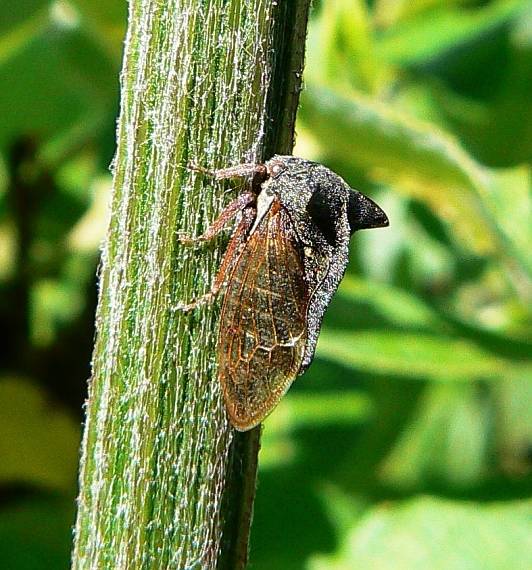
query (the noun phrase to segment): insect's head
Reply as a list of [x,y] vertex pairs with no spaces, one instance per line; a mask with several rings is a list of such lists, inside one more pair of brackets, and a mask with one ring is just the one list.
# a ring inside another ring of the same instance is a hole
[[267,175],[270,178],[275,178],[282,174],[286,170],[290,167],[291,163],[295,162],[295,157],[287,156],[276,155],[270,160],[266,163]]
[[276,182],[275,188],[285,206],[289,208],[293,215],[308,216],[321,231],[329,243],[334,244],[337,240],[337,221],[347,212],[347,219],[351,235],[358,230],[389,226],[389,222],[385,213],[376,203],[361,193],[353,189],[339,176],[327,168],[317,163],[296,157],[276,155],[266,163],[268,178]]

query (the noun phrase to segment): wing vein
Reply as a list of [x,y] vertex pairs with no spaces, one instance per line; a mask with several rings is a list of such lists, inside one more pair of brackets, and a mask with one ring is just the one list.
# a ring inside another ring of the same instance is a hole
[[229,278],[221,313],[218,344],[219,362],[219,376],[230,420],[237,429],[249,429],[260,422],[270,413],[296,376],[302,361],[306,340],[306,325],[305,318],[308,301],[308,291],[303,274],[304,268],[297,237],[287,213],[275,199],[269,210],[244,246]]

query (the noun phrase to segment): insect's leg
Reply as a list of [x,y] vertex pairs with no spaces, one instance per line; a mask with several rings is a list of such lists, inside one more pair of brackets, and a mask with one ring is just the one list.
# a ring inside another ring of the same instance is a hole
[[267,169],[264,164],[246,163],[227,168],[211,170],[194,164],[189,165],[190,170],[201,172],[210,176],[217,180],[221,180],[233,178],[242,178],[247,177],[251,178],[254,183],[259,183],[264,181],[268,176]]
[[222,287],[225,286],[227,277],[229,276],[239,256],[241,249],[247,238],[247,231],[252,224],[254,219],[254,212],[250,209],[243,211],[243,217],[235,231],[222,260],[220,267],[213,285],[210,291],[188,304],[178,304],[177,308],[184,312],[188,312],[200,306],[212,302]]
[[225,225],[247,206],[251,204],[255,199],[255,195],[250,192],[245,192],[240,195],[225,208],[222,211],[218,217],[209,227],[204,234],[194,238],[181,234],[179,234],[179,242],[185,245],[191,245],[211,240],[222,231]]

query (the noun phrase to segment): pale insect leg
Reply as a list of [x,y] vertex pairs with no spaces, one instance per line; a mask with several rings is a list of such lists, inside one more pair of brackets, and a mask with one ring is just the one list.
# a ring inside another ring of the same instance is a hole
[[251,204],[256,198],[254,194],[250,192],[245,192],[239,196],[227,206],[222,211],[218,217],[203,234],[195,238],[184,235],[180,233],[178,237],[179,241],[184,245],[192,245],[211,240],[222,231],[226,224],[230,221],[247,206]]
[[193,164],[189,165],[189,169],[206,174],[212,177],[216,180],[221,180],[233,178],[239,178],[250,177],[253,183],[259,183],[264,181],[268,175],[266,166],[262,164],[246,163],[222,169],[212,170]]
[[190,311],[204,304],[211,302],[222,288],[227,284],[227,278],[230,274],[240,254],[242,247],[245,243],[248,231],[254,221],[255,215],[255,209],[249,208],[242,211],[242,218],[234,232],[233,236],[229,243],[221,263],[220,268],[210,291],[188,304],[178,304],[177,308],[184,312]]

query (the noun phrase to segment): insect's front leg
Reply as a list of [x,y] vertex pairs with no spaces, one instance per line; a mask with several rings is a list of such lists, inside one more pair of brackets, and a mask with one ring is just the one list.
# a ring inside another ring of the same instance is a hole
[[239,196],[226,207],[222,211],[218,217],[203,234],[194,238],[180,233],[178,239],[184,245],[193,245],[211,240],[221,232],[227,223],[233,219],[238,213],[242,211],[255,200],[255,195],[251,192],[245,192]]
[[212,177],[216,180],[222,180],[234,178],[249,178],[254,186],[263,182],[268,178],[268,172],[267,168],[264,164],[246,163],[222,169],[211,170],[194,164],[189,165],[190,169],[195,171],[204,173]]
[[247,233],[253,222],[255,217],[255,208],[245,208],[242,213],[242,218],[234,232],[223,258],[216,278],[210,291],[202,296],[187,304],[183,303],[178,304],[177,309],[184,312],[188,312],[200,306],[212,302],[221,289],[226,283],[236,262],[247,237]]

